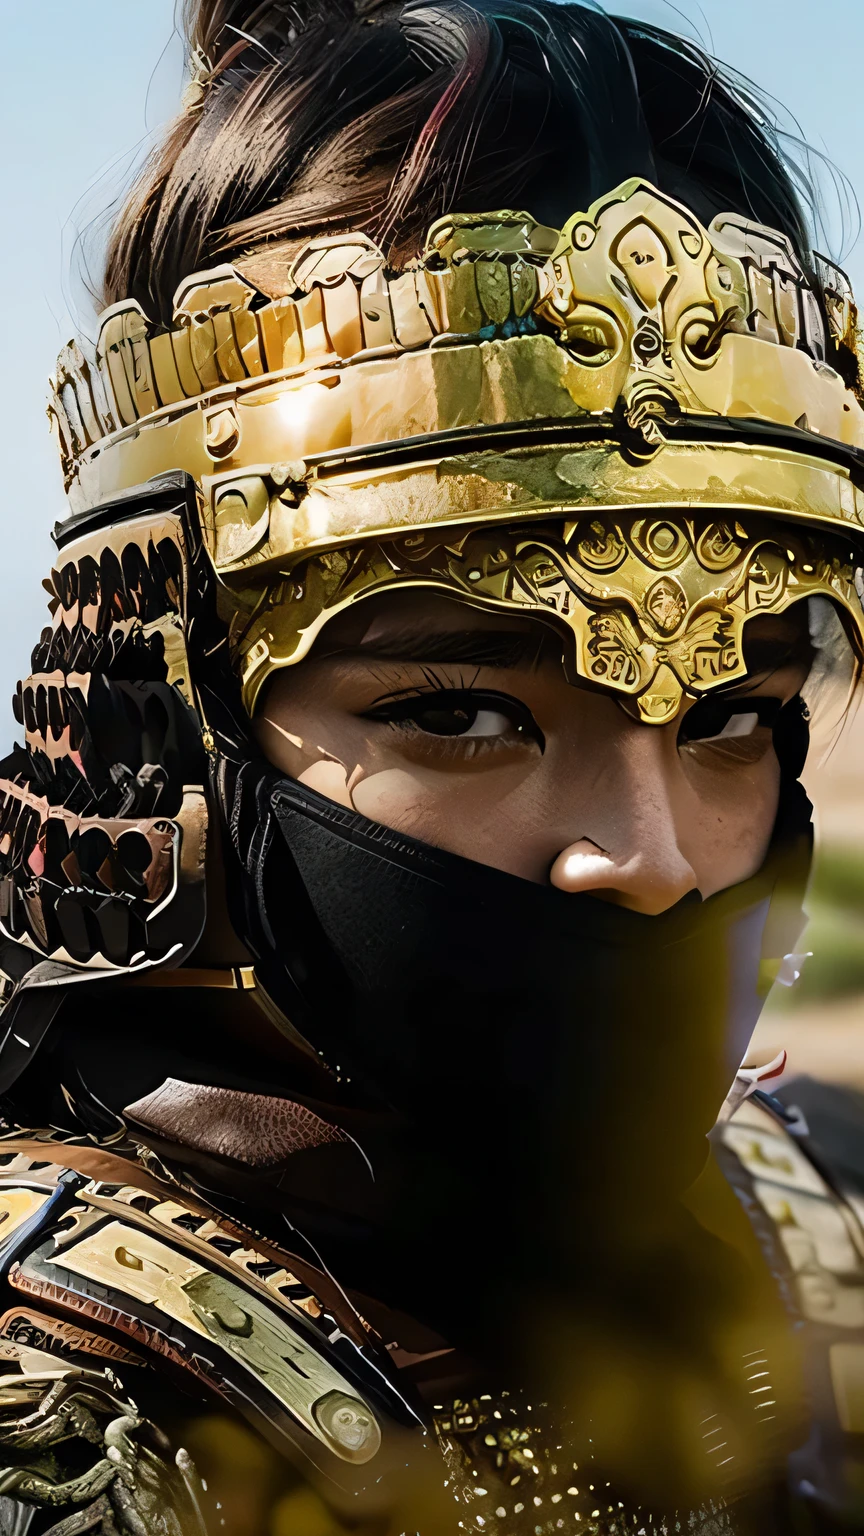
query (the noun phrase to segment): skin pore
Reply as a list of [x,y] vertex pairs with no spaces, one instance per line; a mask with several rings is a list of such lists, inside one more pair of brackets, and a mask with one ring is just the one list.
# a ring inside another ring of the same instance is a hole
[[700,701],[685,700],[677,719],[662,727],[640,724],[633,703],[566,681],[560,636],[540,620],[487,613],[441,595],[410,593],[382,595],[333,621],[305,661],[274,673],[256,713],[255,731],[261,749],[277,769],[394,830],[531,881],[592,894],[645,913],[661,913],[695,888],[705,897],[752,876],[763,864],[776,815],[780,774],[770,724],[782,703],[794,697],[807,678],[811,657],[805,605],[749,622],[744,636],[748,677]]

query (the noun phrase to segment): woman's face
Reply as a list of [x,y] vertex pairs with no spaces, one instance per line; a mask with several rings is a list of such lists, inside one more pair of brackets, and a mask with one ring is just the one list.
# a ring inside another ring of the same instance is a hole
[[751,620],[744,634],[748,676],[731,690],[685,703],[676,719],[664,726],[640,724],[633,705],[565,680],[561,640],[541,621],[485,613],[447,597],[410,592],[371,600],[333,622],[307,660],[273,675],[254,724],[261,749],[278,769],[365,816],[441,848],[535,882],[593,894],[642,912],[660,913],[695,888],[704,897],[751,877],[763,864],[777,811],[780,771],[772,743],[771,723],[780,705],[796,695],[807,676],[811,657],[805,604],[781,616]]

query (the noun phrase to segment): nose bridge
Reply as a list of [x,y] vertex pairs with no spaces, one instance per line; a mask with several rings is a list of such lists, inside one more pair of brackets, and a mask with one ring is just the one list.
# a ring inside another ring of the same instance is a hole
[[628,719],[627,727],[620,735],[616,750],[610,755],[620,784],[620,810],[622,829],[631,836],[645,833],[677,846],[676,796],[681,787],[677,767],[677,724],[666,726],[645,725]]
[[676,799],[683,786],[677,771],[676,725],[657,727],[629,721],[617,736],[596,779],[594,800],[584,807],[575,841],[563,849],[552,867],[552,883],[565,890],[608,892],[640,910],[659,913],[697,886],[695,871],[680,846]]

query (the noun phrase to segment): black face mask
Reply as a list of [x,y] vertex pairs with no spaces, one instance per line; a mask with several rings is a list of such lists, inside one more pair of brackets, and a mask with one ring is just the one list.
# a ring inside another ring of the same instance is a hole
[[758,876],[703,902],[695,891],[659,917],[642,915],[587,895],[563,893],[445,853],[380,826],[292,781],[266,774],[257,786],[257,833],[249,857],[262,977],[311,1045],[350,1087],[350,1097],[388,1108],[432,1158],[440,1184],[445,1164],[467,1167],[484,1158],[507,1170],[501,1200],[527,1199],[538,1230],[548,1230],[564,1176],[575,1199],[618,1209],[675,1195],[696,1177],[707,1155],[706,1139],[744,1053],[763,1001],[759,991],[760,959],[792,950],[801,927],[801,899],[810,857],[810,806],[799,786],[786,780],[771,852]]
[[[783,776],[779,810],[768,858],[756,877],[703,901],[695,891],[664,914],[648,916],[584,895],[529,882],[420,843],[251,762],[222,788],[233,844],[245,867],[228,885],[247,905],[236,917],[253,946],[260,982],[337,1077],[330,1104],[312,1106],[350,1133],[369,1163],[357,1182],[345,1178],[332,1148],[299,1163],[280,1186],[294,1217],[346,1283],[430,1324],[437,1333],[515,1378],[556,1357],[554,1318],[589,1319],[608,1312],[649,1339],[680,1323],[682,1359],[709,1352],[718,1317],[738,1317],[743,1305],[737,1261],[696,1223],[679,1198],[709,1161],[709,1134],[744,1054],[761,1007],[760,962],[794,950],[803,923],[801,905],[811,857],[810,805],[796,779],[806,748],[806,718],[797,702],[774,726]],[[550,1336],[536,1339],[537,1317],[547,1319]]]

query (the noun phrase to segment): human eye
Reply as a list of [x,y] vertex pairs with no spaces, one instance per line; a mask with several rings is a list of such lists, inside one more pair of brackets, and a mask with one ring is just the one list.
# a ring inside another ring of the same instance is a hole
[[460,743],[474,752],[495,747],[534,744],[543,750],[544,738],[529,709],[520,701],[508,695],[493,691],[433,687],[382,703],[365,713],[364,717],[417,737],[437,738],[439,742]]
[[735,697],[701,699],[688,710],[681,723],[678,738],[679,746],[742,743],[747,741],[767,745],[768,735],[776,721],[782,706],[782,700],[775,696],[742,695]]

